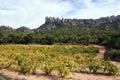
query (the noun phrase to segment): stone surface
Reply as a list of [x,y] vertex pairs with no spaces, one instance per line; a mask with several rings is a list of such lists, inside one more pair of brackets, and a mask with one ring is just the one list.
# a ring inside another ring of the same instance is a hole
[[117,30],[120,29],[120,15],[116,16],[104,17],[102,17],[98,19],[62,19],[64,18],[60,19],[61,18],[47,17],[45,19],[45,23],[43,25],[36,29],[37,31],[44,30],[49,30],[61,27],[62,26],[67,26],[68,28],[71,27],[81,27],[81,29],[98,29],[113,30],[111,29],[115,30],[113,29]]

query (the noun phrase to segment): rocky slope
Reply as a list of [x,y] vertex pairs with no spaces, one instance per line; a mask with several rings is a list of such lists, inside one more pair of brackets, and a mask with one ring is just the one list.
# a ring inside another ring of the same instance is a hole
[[44,30],[49,30],[63,27],[67,28],[74,27],[78,27],[84,30],[94,29],[107,30],[116,30],[120,29],[120,15],[117,16],[103,17],[99,19],[62,19],[64,18],[60,19],[61,18],[47,17],[45,19],[45,23],[43,25],[36,29],[37,31]]

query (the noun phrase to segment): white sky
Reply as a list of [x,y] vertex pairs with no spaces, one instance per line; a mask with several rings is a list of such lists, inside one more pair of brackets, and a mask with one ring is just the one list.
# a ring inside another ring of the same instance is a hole
[[14,27],[12,28],[17,28],[23,26],[30,27],[28,28],[34,29],[32,28],[37,28],[44,23],[45,17],[47,16],[51,17],[70,18],[76,18],[80,19],[87,18],[98,18],[107,16],[116,15],[120,15],[120,0],[0,0],[0,25],[4,25]]

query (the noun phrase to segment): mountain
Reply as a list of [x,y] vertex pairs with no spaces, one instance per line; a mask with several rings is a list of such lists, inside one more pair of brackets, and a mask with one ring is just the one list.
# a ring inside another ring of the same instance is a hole
[[16,29],[17,32],[31,32],[32,30],[31,29],[24,26],[21,27]]
[[60,28],[67,29],[76,27],[81,29],[82,30],[120,30],[120,15],[116,16],[104,17],[102,17],[98,19],[63,19],[65,18],[59,19],[61,18],[47,17],[45,19],[45,23],[39,27],[35,29],[30,29],[24,26],[20,27],[21,28],[13,29],[12,27],[6,26],[0,26],[0,31],[11,31],[24,32],[28,32],[39,31],[43,31],[56,29]]
[[0,31],[13,31],[15,30],[11,27],[7,26],[0,26]]
[[7,32],[11,31],[14,32],[12,31],[21,32],[32,32],[32,30],[24,26],[20,27],[16,29],[11,28],[13,27],[7,26],[0,26],[0,31],[9,31]]
[[81,28],[83,30],[93,30],[91,29],[95,30],[93,29],[97,30],[95,29],[104,30],[120,30],[120,15],[116,16],[104,17],[102,17],[98,19],[63,19],[65,18],[59,19],[61,18],[47,17],[45,19],[45,23],[43,25],[36,29],[36,31],[46,30],[50,30],[65,27],[63,28],[77,27]]

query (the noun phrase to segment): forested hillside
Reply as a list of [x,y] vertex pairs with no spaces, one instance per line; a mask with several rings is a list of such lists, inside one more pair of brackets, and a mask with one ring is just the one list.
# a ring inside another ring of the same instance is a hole
[[79,28],[70,28],[66,30],[66,29],[63,28],[61,29],[52,30],[48,31],[32,32],[9,32],[1,31],[0,34],[1,38],[0,36],[0,42],[1,44],[8,43],[25,44],[37,43],[38,44],[52,44],[59,43],[63,44],[61,43],[79,44],[86,44],[84,45],[93,44],[99,44],[104,45],[111,46],[115,48],[120,48],[119,43],[120,45],[120,33],[119,31],[111,30],[90,30],[84,31]]

